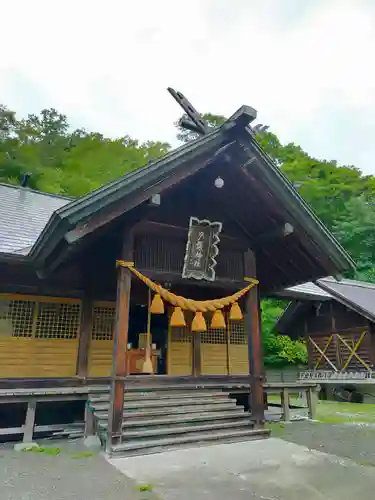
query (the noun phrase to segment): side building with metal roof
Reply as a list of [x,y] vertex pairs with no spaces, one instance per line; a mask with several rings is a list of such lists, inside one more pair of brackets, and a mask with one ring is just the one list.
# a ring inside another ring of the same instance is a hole
[[341,394],[345,393],[346,400],[359,391],[366,395],[373,403],[375,399],[375,380],[373,376],[375,361],[375,284],[345,279],[338,281],[331,277],[317,280],[316,283],[307,283],[289,288],[280,294],[293,299],[276,324],[276,331],[295,339],[304,337],[308,349],[309,369],[301,373],[301,378],[318,380],[328,389],[330,394],[335,391]]

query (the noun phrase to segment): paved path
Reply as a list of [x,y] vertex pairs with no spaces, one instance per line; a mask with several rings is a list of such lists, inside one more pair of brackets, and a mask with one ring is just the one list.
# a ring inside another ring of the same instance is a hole
[[[73,458],[73,454],[85,451],[74,445],[64,444],[62,453],[58,456],[51,456],[40,453],[24,452],[15,452],[8,447],[0,447],[0,500],[140,500],[146,497],[138,491],[135,483],[112,467],[104,458],[99,455],[85,458]],[[61,446],[61,443],[54,443],[53,446]]]
[[364,500],[373,500],[375,487],[375,468],[362,466],[352,461],[325,454],[293,443],[274,438],[265,440],[189,449],[147,456],[124,459],[112,459],[111,463],[124,473],[138,481],[148,483],[166,500],[248,500],[252,499],[275,500],[350,500],[357,498]]

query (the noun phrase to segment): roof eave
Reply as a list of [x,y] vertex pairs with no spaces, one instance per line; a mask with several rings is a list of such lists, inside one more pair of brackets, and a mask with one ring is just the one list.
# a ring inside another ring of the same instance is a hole
[[182,146],[176,150],[153,162],[149,165],[135,170],[119,179],[96,190],[77,200],[75,200],[54,212],[44,229],[33,246],[29,254],[30,259],[42,263],[48,254],[48,249],[53,249],[63,235],[69,229],[88,216],[95,206],[99,206],[104,208],[114,203],[120,199],[125,195],[131,194],[131,191],[124,193],[124,188],[129,187],[129,176],[135,176],[141,179],[150,172],[157,172],[164,163],[166,167],[166,174],[175,167],[181,160],[185,160],[189,154],[192,156],[202,154],[207,150],[217,145],[227,137],[228,123],[227,127],[218,129],[195,141]]
[[5,252],[0,252],[0,262],[5,262],[22,263],[27,262],[30,260],[28,255],[24,255],[15,253]]
[[[283,173],[274,163],[267,153],[262,149],[256,140],[253,133],[247,130],[247,139],[257,154],[269,168],[263,170],[271,187],[279,197],[280,201],[284,203],[289,213],[293,214],[299,223],[322,250],[327,254],[334,265],[337,273],[355,269],[356,265],[351,257],[318,218],[310,207],[299,194],[289,180]],[[333,269],[327,270],[327,274],[332,273]]]
[[87,208],[92,207],[99,203],[105,207],[119,200],[123,195],[123,188],[128,185],[130,177],[138,178],[154,172],[158,172],[161,166],[173,168],[174,165],[190,154],[199,153],[209,149],[220,137],[224,137],[223,131],[220,128],[203,137],[182,146],[146,166],[141,167],[136,169],[117,180],[110,183],[63,207],[59,210],[59,214],[62,219],[68,219],[73,225],[83,218],[80,214],[84,213]]
[[317,284],[324,290],[331,294],[333,298],[345,306],[352,310],[356,312],[370,321],[375,323],[375,315],[366,309],[363,308],[359,305],[354,303],[339,293],[327,286],[319,280],[318,280]]

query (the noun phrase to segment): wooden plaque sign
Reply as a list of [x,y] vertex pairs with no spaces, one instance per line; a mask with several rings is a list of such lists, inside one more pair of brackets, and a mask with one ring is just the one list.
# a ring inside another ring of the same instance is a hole
[[215,259],[219,253],[218,244],[220,242],[219,235],[222,229],[222,224],[219,222],[211,222],[207,220],[200,220],[195,217],[191,217],[190,220],[188,238],[185,255],[182,278],[192,278],[200,280],[214,281],[216,276],[215,268],[217,263]]

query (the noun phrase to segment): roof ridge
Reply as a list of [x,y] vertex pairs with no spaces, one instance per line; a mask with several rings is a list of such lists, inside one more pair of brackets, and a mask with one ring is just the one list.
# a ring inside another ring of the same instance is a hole
[[28,187],[24,187],[19,185],[9,184],[1,182],[0,181],[0,186],[25,192],[29,192],[34,194],[38,194],[43,196],[71,201],[75,200],[78,198],[51,193],[41,191],[33,189]]

